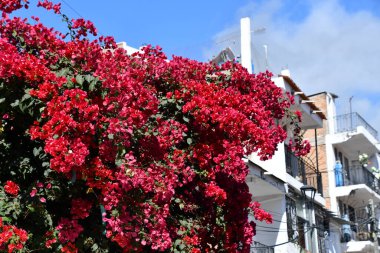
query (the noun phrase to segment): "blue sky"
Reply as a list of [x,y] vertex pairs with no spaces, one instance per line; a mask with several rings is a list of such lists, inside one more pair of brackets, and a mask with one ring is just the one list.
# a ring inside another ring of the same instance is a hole
[[[212,44],[214,35],[227,27],[235,24],[239,19],[236,15],[236,11],[243,5],[250,1],[232,1],[228,0],[214,1],[187,1],[165,0],[156,1],[146,0],[135,1],[115,0],[109,2],[105,5],[105,1],[95,0],[91,1],[87,0],[76,1],[72,0],[65,0],[62,4],[63,12],[70,17],[78,18],[80,13],[81,16],[94,22],[100,33],[101,34],[114,36],[117,41],[124,41],[131,46],[136,47],[147,44],[160,45],[168,55],[174,54],[194,58],[199,60],[203,60],[203,54],[201,48]],[[43,18],[52,25],[60,27],[60,20],[44,13],[45,12],[31,6],[29,13],[43,13]]]
[[[113,35],[117,41],[124,41],[132,47],[139,47],[146,44],[160,45],[169,57],[173,54],[200,60],[207,60],[229,45],[239,56],[239,19],[246,16],[251,17],[253,29],[264,27],[266,32],[253,35],[253,47],[255,70],[265,70],[263,45],[267,45],[269,69],[277,75],[283,67],[288,67],[296,83],[308,94],[324,91],[329,91],[338,95],[338,114],[348,112],[348,98],[353,96],[353,110],[359,112],[376,128],[380,130],[380,81],[378,77],[380,62],[380,0],[242,0],[238,1],[228,0],[211,1],[149,0],[132,1],[122,0],[105,1],[95,0],[64,0],[62,4],[63,12],[70,17],[77,18],[81,16],[94,22],[101,35]],[[41,17],[45,24],[62,28],[59,18],[55,18],[31,6],[27,13],[22,11],[22,15],[36,15]],[[38,0],[31,0],[32,4]]]
[[[79,1],[71,0],[62,0],[62,11],[70,17],[76,18],[81,17],[93,21],[101,34],[114,36],[117,41],[126,41],[130,46],[137,47],[147,44],[160,45],[169,56],[172,54],[185,56],[199,60],[208,60],[202,50],[215,44],[215,35],[226,29],[239,24],[239,19],[245,16],[251,16],[254,24],[254,16],[259,15],[256,10],[252,10],[250,6],[254,5],[258,10],[263,11],[262,7],[271,0],[246,0],[234,1],[230,0],[208,1],[195,0],[191,1],[165,0],[156,1],[148,0],[133,1],[115,0],[109,3],[99,0],[83,0]],[[273,15],[273,22],[286,22],[301,23],[309,15],[312,8],[312,0],[283,0],[280,7]],[[360,11],[368,11],[375,15],[380,16],[380,0],[343,0],[337,1],[333,0],[329,2],[338,2],[346,10],[351,13],[356,13]],[[55,27],[62,28],[61,20],[32,5],[38,0],[31,0],[32,4],[30,9],[21,15],[38,15],[47,23]]]

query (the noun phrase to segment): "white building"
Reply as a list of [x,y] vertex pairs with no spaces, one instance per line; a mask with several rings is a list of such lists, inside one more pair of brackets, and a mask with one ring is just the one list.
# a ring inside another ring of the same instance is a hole
[[[326,241],[328,252],[338,253],[343,252],[378,252],[377,236],[374,232],[379,218],[380,188],[379,178],[372,172],[371,167],[379,168],[379,143],[376,130],[371,126],[357,113],[350,113],[341,115],[336,113],[335,101],[338,97],[331,93],[324,92],[309,96],[325,114],[327,118],[322,129],[318,130],[317,146],[311,137],[310,140],[311,144],[318,147],[320,170],[322,174],[324,189],[323,193],[326,199],[326,205],[337,217],[330,219],[330,231]],[[361,154],[368,154],[368,162],[358,160]],[[310,158],[314,159],[315,153],[311,152]]]
[[[325,226],[328,214],[325,208],[325,201],[322,194],[322,182],[321,175],[318,171],[317,160],[313,160],[297,157],[288,149],[286,143],[281,143],[272,159],[265,161],[261,161],[254,154],[248,157],[248,162],[250,169],[250,174],[247,180],[250,190],[253,195],[253,201],[257,201],[262,204],[262,208],[273,215],[273,223],[269,224],[257,222],[257,234],[254,238],[255,243],[253,244],[251,252],[273,252],[277,253],[294,252],[324,252],[324,245],[323,241],[325,233]],[[295,106],[291,109],[301,110],[303,118],[301,125],[302,130],[322,128],[323,124],[324,115],[299,88],[289,76],[288,71],[284,71],[279,77],[272,78],[276,85],[282,88],[285,92],[289,92],[295,96]],[[306,192],[306,199],[302,196],[301,189],[307,185],[314,187],[316,191],[314,206],[310,205],[310,192]]]

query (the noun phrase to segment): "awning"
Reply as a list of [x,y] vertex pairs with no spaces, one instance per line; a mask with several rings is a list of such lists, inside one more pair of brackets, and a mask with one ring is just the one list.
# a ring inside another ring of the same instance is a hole
[[330,220],[331,220],[339,225],[343,225],[346,224],[351,225],[355,225],[355,223],[346,220],[337,216],[330,216]]

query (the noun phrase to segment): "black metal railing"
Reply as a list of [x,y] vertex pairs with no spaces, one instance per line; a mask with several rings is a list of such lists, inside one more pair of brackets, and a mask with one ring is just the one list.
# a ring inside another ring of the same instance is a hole
[[322,178],[321,173],[316,171],[315,167],[300,157],[296,156],[293,152],[292,153],[286,145],[285,149],[286,169],[287,173],[306,185],[310,185],[314,187],[321,195],[323,195]]
[[306,175],[306,180],[307,184],[313,186],[317,191],[319,193],[323,196],[322,178],[322,174],[319,172],[313,171],[311,172],[307,172]]
[[286,145],[285,149],[286,167],[286,172],[293,177],[304,184],[306,184],[305,164],[303,160],[295,155],[294,153],[290,151],[288,147]]
[[250,253],[274,253],[274,248],[258,242],[254,241],[251,245]]
[[[361,166],[362,165],[355,165],[357,166],[352,166],[348,168],[348,172],[344,171],[340,172],[340,173],[346,174],[341,177],[343,180],[342,185],[338,184],[335,186],[344,186],[360,184],[364,184],[366,185],[379,194],[380,194],[380,180],[375,177],[375,175],[366,168]],[[347,178],[347,174],[349,174],[351,178]]]
[[369,217],[365,218],[360,218],[356,220],[355,225],[343,225],[341,232],[341,242],[348,242],[352,240],[357,241],[374,241],[375,239],[373,236],[373,227],[370,226],[371,222]]
[[350,113],[336,116],[335,118],[336,126],[335,133],[339,133],[343,132],[354,131],[356,130],[358,126],[362,126],[373,136],[377,139],[378,134],[376,130],[361,117],[358,113],[354,112],[355,113]]

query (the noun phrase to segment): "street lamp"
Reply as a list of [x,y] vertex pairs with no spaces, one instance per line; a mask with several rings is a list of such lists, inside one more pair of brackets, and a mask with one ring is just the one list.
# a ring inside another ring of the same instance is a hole
[[[314,208],[314,201],[316,193],[316,188],[312,187],[314,186],[306,185],[305,185],[300,188],[300,189],[305,202],[306,206],[308,210],[308,214],[311,225],[311,248],[311,252],[314,252],[314,247],[313,245],[316,241],[312,239],[314,238],[313,234],[315,218],[314,220],[313,217],[312,212]],[[308,196],[311,199],[309,200],[308,201]]]
[[[316,189],[312,186],[308,185],[305,185],[300,188],[300,189],[305,202],[308,203],[310,203],[310,208],[313,209],[314,205],[314,201],[316,193]],[[308,197],[307,199],[308,196],[310,199],[310,201],[307,201]],[[309,208],[309,205],[308,206]]]

